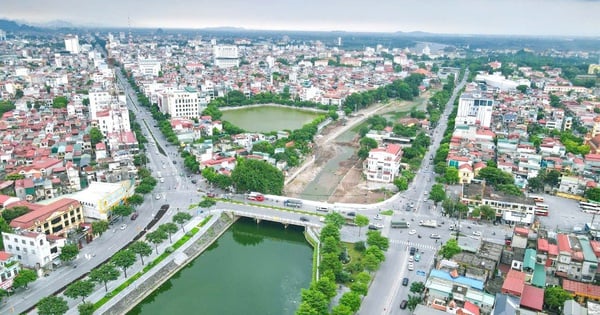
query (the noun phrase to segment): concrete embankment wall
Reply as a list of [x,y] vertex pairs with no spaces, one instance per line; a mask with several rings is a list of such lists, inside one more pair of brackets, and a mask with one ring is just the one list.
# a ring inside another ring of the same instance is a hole
[[[102,312],[102,314],[125,314],[133,308],[154,291],[161,285],[171,278],[175,273],[183,268],[190,262],[197,257],[224,233],[237,219],[224,212],[219,219],[202,235],[195,235],[194,239],[187,242],[191,244],[181,251],[181,248],[174,252],[166,259],[127,288],[127,292],[116,302]],[[113,299],[120,298],[118,296]]]

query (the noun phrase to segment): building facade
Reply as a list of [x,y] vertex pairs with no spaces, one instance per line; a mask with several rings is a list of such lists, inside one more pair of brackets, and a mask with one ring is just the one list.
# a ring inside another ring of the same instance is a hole
[[2,232],[2,234],[5,250],[16,257],[20,261],[23,266],[36,269],[48,267],[60,254],[60,250],[66,243],[64,238],[59,238],[50,236],[40,233],[17,229],[12,233]]
[[402,148],[396,144],[388,144],[386,147],[373,149],[369,152],[369,156],[365,159],[363,167],[364,173],[368,181],[391,183],[399,175],[402,153]]
[[489,128],[491,126],[493,109],[494,105],[494,100],[484,95],[480,92],[474,92],[472,93],[464,93],[460,96],[458,110],[456,120],[456,125],[478,125],[485,128]]
[[31,208],[30,212],[23,215],[12,220],[10,224],[12,228],[47,234],[48,235],[54,235],[66,237],[69,231],[75,231],[84,221],[83,207],[78,200],[68,198],[64,198],[43,206],[35,204],[18,204]]

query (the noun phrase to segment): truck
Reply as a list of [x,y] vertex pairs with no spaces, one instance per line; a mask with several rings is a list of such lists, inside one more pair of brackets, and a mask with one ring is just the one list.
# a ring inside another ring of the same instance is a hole
[[410,228],[410,223],[405,221],[406,220],[401,220],[399,221],[391,221],[391,225],[390,223],[391,228]]
[[288,199],[284,201],[284,206],[290,207],[301,208],[303,204],[301,200],[292,199]]
[[437,221],[435,220],[421,220],[419,223],[420,226],[436,228],[437,226]]

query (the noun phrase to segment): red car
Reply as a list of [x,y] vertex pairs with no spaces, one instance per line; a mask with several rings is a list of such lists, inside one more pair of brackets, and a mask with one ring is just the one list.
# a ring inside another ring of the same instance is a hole
[[216,194],[213,192],[208,192],[207,195],[207,197],[214,198],[216,197]]

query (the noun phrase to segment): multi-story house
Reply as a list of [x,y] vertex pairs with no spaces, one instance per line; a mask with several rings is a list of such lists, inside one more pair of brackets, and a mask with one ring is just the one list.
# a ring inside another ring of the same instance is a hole
[[58,237],[41,233],[17,229],[12,233],[2,232],[3,241],[6,251],[16,257],[21,263],[25,267],[38,269],[47,267],[60,255],[60,250],[65,244],[65,238]]
[[463,189],[461,201],[471,206],[488,205],[496,211],[496,216],[505,222],[510,223],[532,224],[534,220],[535,203],[533,199],[505,194],[503,192],[494,190],[493,187],[485,185],[485,182],[467,184],[463,185]]
[[387,144],[385,147],[373,149],[369,152],[369,156],[365,160],[363,165],[364,173],[366,176],[368,181],[372,181],[390,183],[397,177],[400,171],[400,165],[402,154],[402,148],[396,144]]
[[9,253],[4,251],[0,251],[0,289],[6,290],[12,287],[14,277],[19,273],[20,269],[20,265],[17,257]]
[[190,87],[186,87],[182,90],[178,90],[164,93],[158,100],[158,105],[162,112],[170,115],[175,118],[188,118],[190,119],[199,117],[204,107],[200,105],[198,91]]
[[458,111],[456,119],[456,125],[478,125],[485,128],[491,127],[493,109],[494,103],[494,99],[486,96],[480,91],[475,91],[470,93],[463,93],[459,99]]

